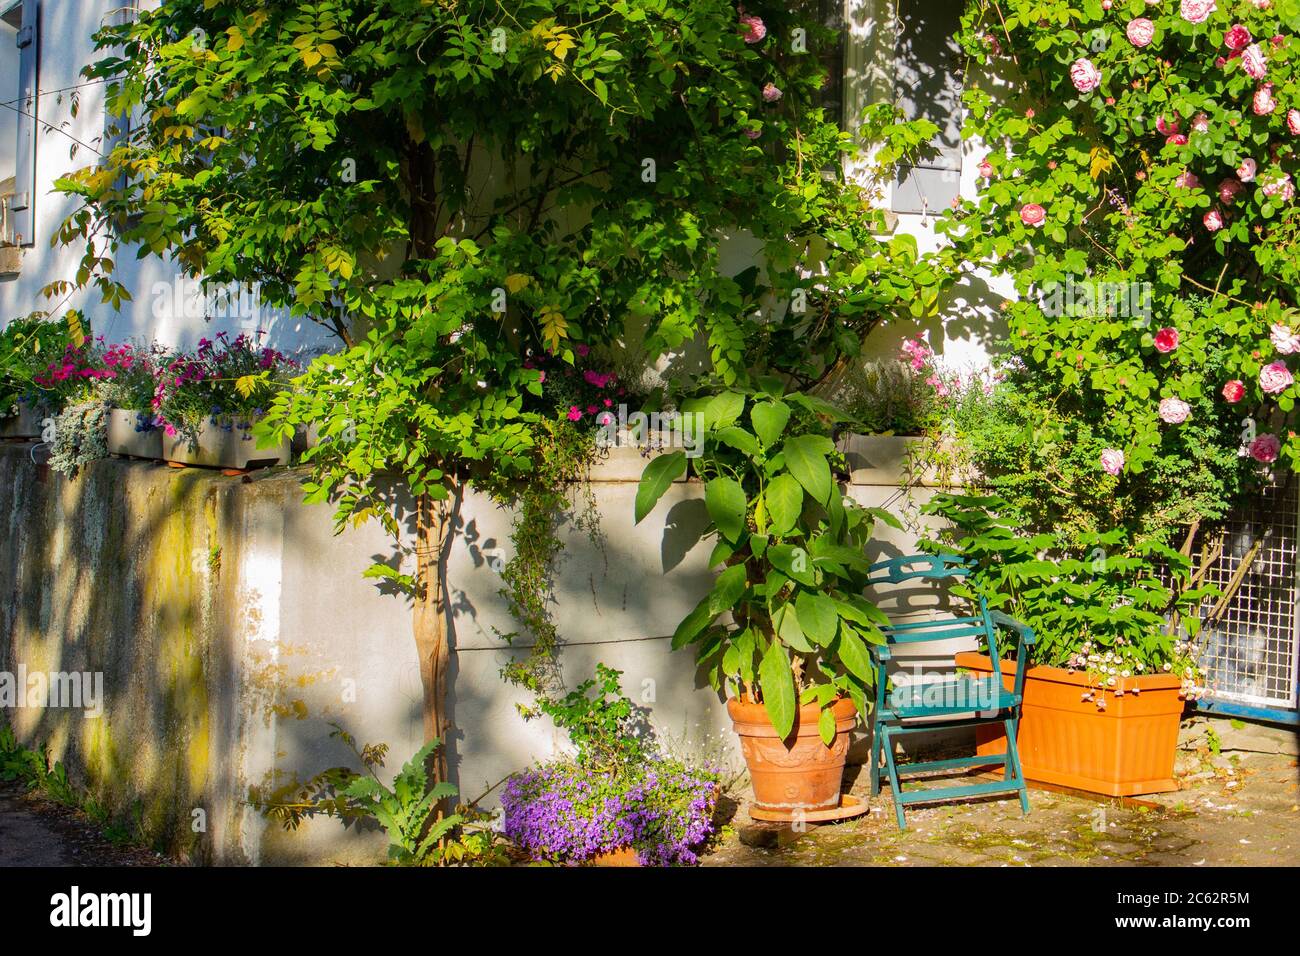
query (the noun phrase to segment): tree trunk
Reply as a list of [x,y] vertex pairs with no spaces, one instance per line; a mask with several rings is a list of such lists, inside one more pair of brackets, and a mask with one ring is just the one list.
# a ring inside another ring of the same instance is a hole
[[445,566],[461,489],[456,485],[447,498],[436,499],[428,494],[420,495],[417,501],[416,579],[419,586],[413,613],[413,630],[419,658],[423,697],[424,736],[426,742],[438,738],[444,743],[435,756],[432,769],[439,781],[447,780],[446,748],[450,726],[447,693],[450,658],[449,628]]

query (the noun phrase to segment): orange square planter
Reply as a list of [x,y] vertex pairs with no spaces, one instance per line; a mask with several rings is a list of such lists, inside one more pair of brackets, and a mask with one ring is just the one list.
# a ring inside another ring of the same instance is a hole
[[[1173,773],[1179,724],[1184,708],[1179,678],[1163,674],[1121,678],[1115,688],[1106,688],[1106,710],[1099,710],[1094,702],[1080,699],[1090,686],[1087,674],[1042,665],[1029,667],[1025,674],[1023,708],[1017,745],[1026,779],[1113,796],[1166,792],[1178,789]],[[979,755],[1005,752],[1005,736],[999,724],[976,727]],[[956,654],[956,666],[981,674],[993,674],[992,662],[988,656],[968,652]],[[1015,672],[1015,662],[1002,662],[1005,685],[1010,689]]]

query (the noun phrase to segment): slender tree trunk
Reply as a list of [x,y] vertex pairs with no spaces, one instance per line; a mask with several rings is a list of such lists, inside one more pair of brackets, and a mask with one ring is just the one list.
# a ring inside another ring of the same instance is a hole
[[417,539],[416,548],[418,592],[413,614],[413,630],[419,660],[423,694],[424,737],[426,742],[438,737],[444,743],[435,756],[432,769],[439,781],[447,780],[446,750],[450,720],[447,694],[450,664],[450,635],[445,568],[460,492],[458,484],[447,498],[437,499],[425,493],[417,499]]

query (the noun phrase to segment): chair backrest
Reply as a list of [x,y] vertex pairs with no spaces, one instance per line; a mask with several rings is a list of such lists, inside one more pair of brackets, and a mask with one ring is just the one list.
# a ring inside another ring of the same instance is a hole
[[[888,625],[882,629],[891,643],[916,644],[970,637],[982,638],[987,642],[993,661],[1001,660],[996,630],[984,598],[978,598],[978,616],[968,617],[955,616]],[[882,561],[869,566],[868,585],[896,584],[920,579],[937,580],[966,578],[974,568],[970,560],[956,554],[915,554]]]

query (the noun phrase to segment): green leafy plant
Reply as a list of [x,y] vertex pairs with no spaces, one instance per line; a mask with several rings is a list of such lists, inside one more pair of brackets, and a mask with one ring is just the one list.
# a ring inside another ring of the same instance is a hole
[[250,803],[288,830],[298,829],[303,820],[320,814],[349,822],[366,819],[377,821],[389,838],[388,862],[400,866],[432,866],[468,863],[486,864],[504,862],[503,852],[486,824],[488,816],[467,806],[449,814],[442,805],[459,792],[452,783],[431,781],[428,766],[442,743],[434,739],[419,749],[402,767],[389,787],[375,772],[384,766],[388,750],[387,744],[369,744],[359,747],[352,735],[334,723],[330,736],[343,742],[364,768],[362,773],[344,766],[329,768],[302,784],[290,784],[265,797],[257,788],[250,788]]
[[52,360],[60,356],[68,342],[65,323],[39,318],[27,317],[10,321],[0,331],[0,419],[16,413],[18,401],[22,399],[38,399],[41,393],[34,380]]
[[[722,568],[711,591],[675,630],[673,648],[692,645],[714,688],[726,685],[752,700],[761,701],[781,737],[791,732],[799,706],[815,703],[822,707],[818,731],[829,745],[835,734],[834,701],[849,696],[862,714],[866,714],[874,679],[867,643],[885,643],[879,627],[888,619],[862,595],[869,563],[863,551],[877,519],[898,526],[897,519],[880,508],[861,508],[843,494],[831,468],[836,452],[829,424],[842,416],[825,401],[797,392],[786,393],[778,381],[764,380],[753,391],[727,390],[683,407],[702,416],[704,443],[693,469],[704,481],[706,504],[711,521],[706,537],[715,540],[709,566]],[[636,500],[636,520],[644,520],[673,480],[686,472],[687,457],[680,451],[653,460],[642,475]],[[734,624],[717,622],[728,614]]]
[[575,749],[578,764],[600,771],[617,770],[643,761],[647,758],[644,718],[633,703],[623,695],[620,682],[621,672],[598,662],[595,677],[587,680],[561,698],[544,697],[537,702],[539,711],[552,719],[556,727],[566,732]]
[[[1087,671],[1102,689],[1130,676],[1170,672],[1184,678],[1185,690],[1194,697],[1201,673],[1194,660],[1199,624],[1196,611],[1205,597],[1218,593],[1213,587],[1193,587],[1189,558],[1155,540],[1134,540],[1118,528],[1105,532],[1081,532],[1071,540],[1051,533],[1023,534],[1009,504],[999,497],[939,494],[923,509],[944,519],[950,525],[935,538],[921,542],[926,551],[960,554],[974,563],[975,571],[952,591],[955,595],[972,601],[982,597],[991,609],[1002,610],[1030,626],[1038,639],[1029,651],[1030,662]],[[1182,631],[1176,634],[1168,619],[1180,612]]]

